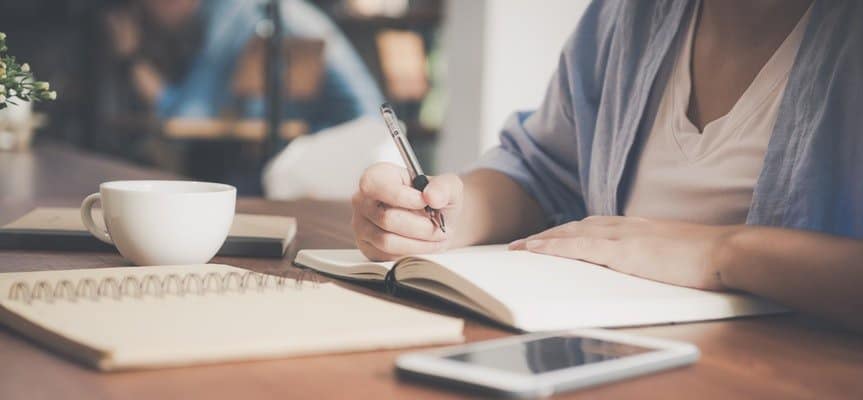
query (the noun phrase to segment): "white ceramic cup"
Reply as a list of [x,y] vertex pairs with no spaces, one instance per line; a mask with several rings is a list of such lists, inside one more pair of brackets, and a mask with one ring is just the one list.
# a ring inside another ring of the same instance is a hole
[[[157,265],[200,264],[208,262],[218,251],[226,239],[234,217],[236,196],[236,190],[233,186],[215,183],[183,181],[142,181],[113,181],[100,184],[100,193],[90,194],[81,204],[81,218],[86,228],[97,238],[107,243],[115,245],[123,256],[137,265]],[[92,208],[97,201],[101,202],[106,232],[93,222]]]

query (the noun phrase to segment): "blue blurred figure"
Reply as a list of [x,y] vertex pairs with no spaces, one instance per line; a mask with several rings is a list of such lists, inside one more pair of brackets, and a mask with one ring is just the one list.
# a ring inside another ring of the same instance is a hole
[[[246,47],[255,36],[256,27],[264,18],[264,0],[140,0],[137,4],[151,32],[182,32],[196,26],[200,32],[197,42],[183,48],[188,58],[178,72],[174,60],[142,59],[135,54],[147,46],[147,29],[141,30],[128,15],[110,15],[108,20],[117,52],[131,59],[132,80],[139,93],[152,107],[160,119],[181,118],[215,118],[227,107],[240,104],[240,117],[260,117],[265,113],[261,98],[237,99],[231,88],[235,68]],[[374,113],[382,98],[377,85],[358,55],[344,36],[328,17],[312,5],[302,0],[280,0],[285,37],[323,39],[324,70],[322,86],[314,103],[302,106],[296,103],[286,103],[285,115],[305,121],[312,132],[353,119],[368,113]],[[171,62],[175,65],[173,74],[158,64]],[[163,41],[153,46],[181,46]],[[177,35],[177,37],[187,37],[195,35]]]

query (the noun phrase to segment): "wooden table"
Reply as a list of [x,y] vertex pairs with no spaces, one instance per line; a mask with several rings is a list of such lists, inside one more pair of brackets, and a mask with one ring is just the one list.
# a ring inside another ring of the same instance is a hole
[[[0,399],[128,399],[171,398],[326,399],[331,398],[408,399],[464,397],[464,393],[398,381],[393,374],[393,359],[403,351],[389,351],[308,357],[273,361],[238,363],[140,372],[98,373],[56,356],[6,329],[0,327]],[[787,316],[638,328],[625,331],[692,342],[701,347],[702,359],[691,367],[573,393],[561,398],[615,399],[620,398],[689,398],[710,399],[750,398],[816,399],[831,398],[863,398],[863,339],[818,321],[798,316]],[[66,149],[55,145],[43,145],[26,154],[0,153],[0,225],[10,221],[37,205],[76,206],[87,193],[95,192],[100,181],[115,179],[172,178],[167,174],[133,167],[118,161]],[[292,268],[290,261],[298,247],[347,247],[353,244],[349,227],[350,210],[346,204],[311,201],[274,202],[257,199],[240,199],[238,210],[297,216],[300,228],[296,246],[286,259],[219,258],[215,261],[257,270]],[[84,253],[0,251],[0,272],[14,271],[115,266],[126,264],[117,253]],[[500,337],[510,333],[467,318],[465,332],[468,341]],[[342,284],[365,293],[378,294],[367,287]],[[291,318],[290,309],[275,317]],[[446,313],[460,315],[457,311],[447,309]],[[417,306],[430,310],[428,303]]]

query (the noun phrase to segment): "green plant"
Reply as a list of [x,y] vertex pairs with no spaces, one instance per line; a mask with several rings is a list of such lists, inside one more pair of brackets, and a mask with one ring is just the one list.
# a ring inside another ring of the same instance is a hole
[[5,33],[0,32],[0,110],[6,108],[9,104],[16,105],[15,100],[28,101],[55,100],[57,96],[56,92],[51,90],[48,82],[40,81],[36,81],[31,73],[29,64],[25,63],[19,65],[14,56],[7,55],[6,37]]

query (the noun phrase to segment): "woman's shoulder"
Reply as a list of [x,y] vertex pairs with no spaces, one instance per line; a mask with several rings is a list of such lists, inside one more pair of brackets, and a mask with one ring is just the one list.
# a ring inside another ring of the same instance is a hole
[[644,1],[616,0],[593,0],[586,9],[566,44],[564,49],[565,53],[572,52],[579,47],[586,47],[599,51],[613,44],[619,48],[628,47],[643,47],[655,40],[658,32],[666,25],[678,25],[681,17],[694,2],[690,0],[666,0]]
[[624,79],[632,79],[643,71],[645,65],[654,58],[661,58],[678,31],[684,15],[692,10],[693,0],[669,0],[641,1],[619,0],[594,0],[588,6],[563,48],[560,67],[575,79],[592,83],[586,89],[600,91],[608,71],[616,71],[614,76]]

